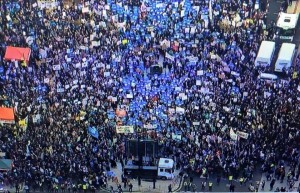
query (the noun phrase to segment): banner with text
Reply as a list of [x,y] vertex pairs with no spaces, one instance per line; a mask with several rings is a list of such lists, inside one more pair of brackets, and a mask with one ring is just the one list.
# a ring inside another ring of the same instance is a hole
[[134,129],[133,126],[116,126],[116,132],[119,133],[127,134],[130,133],[134,133]]

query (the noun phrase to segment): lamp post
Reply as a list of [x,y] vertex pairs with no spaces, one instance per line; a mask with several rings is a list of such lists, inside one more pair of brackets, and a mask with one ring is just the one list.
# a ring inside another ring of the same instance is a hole
[[137,148],[138,156],[138,186],[141,186],[141,177],[142,161],[142,156],[140,148],[141,144],[140,136],[141,132],[141,130],[142,129],[138,128],[138,148],[137,146],[138,150]]

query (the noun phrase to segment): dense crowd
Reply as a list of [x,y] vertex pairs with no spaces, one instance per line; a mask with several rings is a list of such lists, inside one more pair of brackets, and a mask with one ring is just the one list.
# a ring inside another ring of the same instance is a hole
[[[0,136],[1,148],[14,163],[13,169],[3,176],[5,183],[16,184],[24,182],[31,188],[46,187],[50,189],[77,189],[71,183],[96,187],[105,186],[112,161],[124,161],[128,155],[124,152],[125,139],[137,137],[137,133],[126,135],[116,133],[116,124],[133,125],[135,129],[142,128],[142,135],[159,141],[161,156],[174,158],[177,167],[189,172],[195,172],[200,175],[209,175],[220,171],[226,177],[232,175],[236,178],[243,176],[250,180],[257,163],[263,163],[263,171],[270,175],[276,172],[283,162],[290,164],[292,179],[298,179],[300,171],[299,122],[300,118],[299,77],[299,60],[284,76],[285,78],[272,81],[257,78],[259,74],[270,69],[254,66],[254,61],[262,40],[273,40],[275,31],[273,27],[267,25],[266,9],[255,9],[255,1],[213,0],[211,6],[209,1],[165,1],[161,4],[154,1],[144,2],[136,8],[130,1],[104,1],[100,0],[71,5],[60,3],[50,9],[40,9],[35,3],[27,1],[5,3],[1,4],[0,61],[3,68],[0,86],[1,95],[6,96],[15,110],[17,124],[1,126]],[[30,47],[32,51],[29,63],[25,66],[17,62],[4,60],[5,47],[9,46]],[[160,65],[163,69],[162,74],[152,74],[152,65]],[[88,127],[95,127],[99,133],[98,139],[88,133]],[[248,134],[247,137],[233,137],[238,131]],[[17,121],[27,119],[27,126],[20,127]],[[117,116],[120,110],[127,111],[125,116]],[[179,135],[181,139],[171,139]]]

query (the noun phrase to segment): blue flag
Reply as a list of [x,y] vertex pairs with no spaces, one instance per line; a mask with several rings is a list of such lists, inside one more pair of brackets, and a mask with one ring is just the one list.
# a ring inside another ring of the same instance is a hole
[[99,135],[99,133],[97,129],[95,128],[97,127],[88,127],[88,133],[93,137],[98,139]]

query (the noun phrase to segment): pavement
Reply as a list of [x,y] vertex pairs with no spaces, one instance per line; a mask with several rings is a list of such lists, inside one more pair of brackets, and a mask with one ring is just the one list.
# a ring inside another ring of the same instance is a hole
[[[276,179],[276,181],[272,190],[270,190],[270,185],[271,181],[268,181],[266,177],[266,174],[263,174],[260,183],[259,188],[259,192],[274,192],[278,186],[278,188],[284,187],[285,189],[286,187],[287,192],[298,192],[298,189],[300,184],[299,180],[295,181],[295,183],[292,189],[289,189],[289,186],[287,181],[287,177],[286,176],[281,184],[281,181]],[[289,170],[289,167],[287,166],[285,166],[285,168],[286,174]],[[265,181],[265,186],[263,191],[262,187],[262,182]]]
[[[215,175],[211,175],[207,180],[203,177],[195,176],[193,176],[193,182],[196,186],[196,192],[208,192],[208,183],[211,182],[213,183],[212,191],[210,192],[229,192],[229,189],[230,183],[228,178],[221,178],[221,180],[219,184],[217,184],[217,178],[216,173]],[[246,182],[242,185],[241,186],[238,179],[233,179],[232,182],[234,184],[235,188],[235,192],[249,192],[248,188],[250,184],[251,183],[255,184],[260,182],[262,177],[261,171],[258,169],[261,167],[257,167],[257,171],[256,169],[253,174],[253,178],[250,181]],[[201,187],[202,182],[206,182],[206,186],[204,190]],[[182,193],[183,191],[184,193],[185,189],[182,185],[181,189]]]
[[[153,183],[152,181],[148,181],[142,180],[141,182],[141,186],[138,186],[138,180],[134,179],[130,179],[131,184],[132,182],[133,188],[133,192],[141,192],[145,193],[149,192],[154,193],[167,193],[168,191],[168,187],[171,183],[172,189],[172,191],[176,191],[181,185],[181,179],[179,175],[180,170],[175,170],[174,174],[175,178],[172,180],[157,180],[155,185],[156,187],[157,188],[153,189]],[[123,183],[121,183],[122,167],[120,163],[117,163],[117,167],[112,169],[119,182],[122,186],[123,192],[128,192],[128,185],[125,189],[123,186]],[[111,187],[115,190],[117,190],[118,183],[112,182],[112,180],[108,180],[108,186],[107,190],[102,190],[99,192],[109,192]]]

